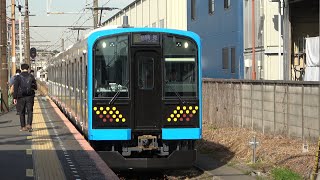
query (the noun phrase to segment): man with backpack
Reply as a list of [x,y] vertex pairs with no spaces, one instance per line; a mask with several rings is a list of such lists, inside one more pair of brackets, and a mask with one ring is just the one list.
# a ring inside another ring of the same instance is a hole
[[[29,73],[28,74],[29,65],[27,64],[21,64],[21,73],[16,79],[14,83],[14,95],[13,93],[14,103],[18,105],[17,106],[20,112],[20,119],[21,127],[20,131],[27,131],[32,132],[33,109],[35,93],[35,90],[37,90],[37,85],[34,76]],[[25,115],[26,109],[28,114],[27,125],[26,124],[25,119]]]
[[14,89],[13,88],[14,82],[16,78],[21,72],[21,70],[20,69],[16,69],[16,74],[10,78],[9,85],[10,90],[10,94],[13,94]]

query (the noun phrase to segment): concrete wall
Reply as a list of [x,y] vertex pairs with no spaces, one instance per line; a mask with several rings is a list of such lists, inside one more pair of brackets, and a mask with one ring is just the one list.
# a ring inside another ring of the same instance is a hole
[[259,81],[237,80],[228,80],[204,79],[203,84],[203,111],[204,123],[211,123],[220,126],[224,126],[243,127],[262,132],[264,133],[279,134],[291,137],[301,138],[305,140],[315,140],[319,137],[320,131],[320,83],[282,82],[284,81]]
[[186,30],[187,28],[187,1],[185,0],[136,0],[125,8],[124,7],[124,12],[120,12],[116,14],[107,20],[104,24],[104,26],[113,25],[118,25],[118,26],[122,25],[122,20],[124,15],[128,16],[130,25],[136,27],[159,27],[175,29],[179,29]]

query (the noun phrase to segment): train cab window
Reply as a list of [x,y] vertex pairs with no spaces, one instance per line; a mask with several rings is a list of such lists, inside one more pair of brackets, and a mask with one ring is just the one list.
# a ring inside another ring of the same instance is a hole
[[187,38],[178,37],[169,35],[169,36],[164,37],[164,59],[165,63],[164,74],[164,97],[176,97],[178,93],[182,97],[195,97],[198,95],[197,76],[198,78],[197,63],[197,52],[198,52],[196,44],[192,41]]
[[118,98],[125,97],[129,96],[128,88],[129,90],[129,73],[128,50],[128,35],[122,35],[120,36],[115,36],[101,39],[95,43],[94,50],[94,82],[94,92],[95,97],[112,97],[119,92]]

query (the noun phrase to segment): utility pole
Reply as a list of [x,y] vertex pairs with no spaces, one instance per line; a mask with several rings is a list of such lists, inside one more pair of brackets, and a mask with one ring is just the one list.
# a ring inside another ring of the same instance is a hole
[[23,50],[22,41],[22,25],[21,21],[22,15],[21,11],[22,7],[21,5],[18,5],[19,15],[19,58],[20,66],[23,62],[22,55],[22,48]]
[[15,26],[15,0],[11,0],[11,12],[12,32],[11,30],[12,34],[12,40],[11,38],[12,47],[12,58],[11,62],[12,62],[11,72],[11,76],[15,73],[16,69],[16,55],[15,57],[16,51],[16,37],[15,33],[16,35]]
[[93,24],[94,22],[94,29],[96,29],[98,24],[98,9],[94,9],[97,8],[98,8],[98,0],[93,0],[93,5],[94,11],[93,15],[94,13],[93,17],[94,15],[93,20],[94,18]]
[[8,112],[9,108],[8,97],[8,84],[7,86],[8,78],[8,72],[7,53],[7,31],[6,12],[6,0],[0,0],[0,53],[1,71],[0,75],[1,100],[0,109],[4,112]]
[[29,15],[28,4],[28,0],[25,0],[25,63],[27,63],[31,68],[30,61],[30,41],[29,24]]

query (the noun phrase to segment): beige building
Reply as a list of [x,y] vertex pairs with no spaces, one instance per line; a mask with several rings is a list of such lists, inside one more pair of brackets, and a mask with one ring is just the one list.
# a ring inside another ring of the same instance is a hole
[[111,25],[122,25],[122,20],[124,15],[128,15],[130,26],[139,27],[154,27],[167,28],[187,30],[187,0],[137,0],[129,5],[121,11],[116,14],[105,22],[104,21],[104,26]]

